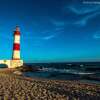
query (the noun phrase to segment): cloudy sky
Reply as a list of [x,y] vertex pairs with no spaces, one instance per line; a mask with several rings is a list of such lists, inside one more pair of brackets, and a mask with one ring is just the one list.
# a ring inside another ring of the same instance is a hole
[[81,61],[100,61],[100,2],[96,0],[95,0],[95,4],[93,0],[0,0],[0,59],[11,59],[12,57],[13,36],[13,32],[16,25],[20,25],[21,35],[21,58],[26,62],[50,62]]

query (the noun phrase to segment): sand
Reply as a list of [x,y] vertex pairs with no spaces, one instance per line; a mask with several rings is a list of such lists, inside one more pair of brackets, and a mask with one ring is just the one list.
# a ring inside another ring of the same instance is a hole
[[0,70],[0,100],[100,100],[100,87],[99,83],[98,85],[96,84],[82,83],[78,81],[65,81],[44,79],[40,79],[34,78],[34,79],[22,76],[20,76],[13,74],[13,72],[14,70],[7,69],[5,70]]

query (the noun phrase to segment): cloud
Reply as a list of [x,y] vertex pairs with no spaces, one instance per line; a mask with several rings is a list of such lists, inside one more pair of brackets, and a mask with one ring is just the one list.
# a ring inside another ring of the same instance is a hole
[[65,26],[66,22],[65,24],[65,21],[62,21],[51,19],[51,23],[55,25],[56,27],[60,27]]
[[89,13],[96,12],[100,10],[100,6],[98,5],[91,5],[82,4],[78,5],[71,5],[67,7],[65,8],[67,8],[72,12],[76,14],[81,15]]
[[40,39],[49,40],[55,37],[55,35],[48,35],[50,36],[46,36]]
[[[30,41],[31,42],[30,45],[32,42],[32,46],[38,46],[38,47],[45,44],[46,42],[47,41],[52,39],[56,37],[56,34],[52,35],[54,34],[50,35],[42,37],[43,36],[39,37],[38,36],[36,37],[37,36],[32,37],[28,36],[30,37],[26,37],[23,39]],[[29,44],[28,43],[28,45],[29,45]]]
[[[26,41],[34,42],[32,44],[35,46],[39,46],[44,44],[49,41],[51,41],[55,38],[59,36],[58,35],[62,33],[63,31],[64,33],[64,29],[65,23],[64,21],[60,21],[56,20],[58,21],[54,20],[51,20],[51,17],[50,19],[50,23],[51,21],[52,28],[48,29],[44,29],[40,31],[36,31],[32,32],[35,34],[32,35],[28,33],[32,33],[30,32],[25,32],[27,33],[23,36],[21,37]],[[37,33],[39,34],[36,34]]]
[[85,26],[87,24],[87,20],[83,19],[76,21],[72,24],[74,25],[81,26]]
[[55,29],[56,31],[60,31],[64,29],[64,27],[56,27]]
[[[23,40],[29,40],[40,41],[49,40],[57,36],[59,35],[57,34],[59,34],[64,31],[60,31],[57,30],[50,32],[51,31],[47,31],[48,35],[42,36],[29,36],[27,35],[21,38],[25,39]],[[45,33],[46,35],[46,31],[44,31]],[[42,31],[41,33],[43,33]]]
[[88,21],[92,19],[98,15],[100,14],[100,12],[96,12],[85,16],[79,20],[72,24],[83,26],[85,26],[88,22]]
[[55,38],[56,37],[63,32],[65,31],[60,28],[56,29],[54,30],[56,31],[50,32],[50,35],[42,37],[40,38],[44,40],[49,40]]
[[88,21],[92,19],[100,14],[100,5],[94,5],[80,4],[76,3],[78,4],[74,3],[76,4],[71,3],[73,4],[68,5],[70,6],[66,5],[64,8],[64,13],[66,11],[67,14],[69,14],[69,16],[74,16],[72,18],[74,19],[68,19],[71,21],[67,24],[72,25],[83,26],[87,25]]
[[93,38],[96,39],[100,39],[100,32],[98,33],[93,34]]

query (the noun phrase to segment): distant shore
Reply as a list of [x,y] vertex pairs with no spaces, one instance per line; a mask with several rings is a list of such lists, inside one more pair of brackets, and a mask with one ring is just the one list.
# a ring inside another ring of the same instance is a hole
[[6,99],[15,100],[47,100],[100,100],[100,85],[86,83],[82,83],[78,81],[67,81],[55,80],[43,79],[31,78],[14,74],[12,73],[17,70],[11,69],[0,69],[0,100],[3,99],[8,100]]

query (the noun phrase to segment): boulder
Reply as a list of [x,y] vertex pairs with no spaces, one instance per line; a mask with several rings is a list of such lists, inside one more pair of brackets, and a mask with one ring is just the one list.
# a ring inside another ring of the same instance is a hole
[[24,74],[20,71],[14,71],[13,73],[17,75],[22,75]]
[[31,71],[29,72],[39,71],[41,69],[39,67],[33,66],[25,66],[25,65],[16,69],[20,70],[22,72],[26,72]]

